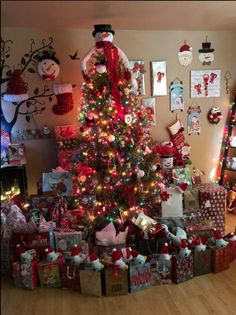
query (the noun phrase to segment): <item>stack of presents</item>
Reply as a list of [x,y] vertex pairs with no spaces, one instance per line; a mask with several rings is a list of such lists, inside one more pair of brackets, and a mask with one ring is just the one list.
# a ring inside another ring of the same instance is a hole
[[[229,268],[231,263],[236,257],[236,230],[226,235],[225,228],[226,191],[223,187],[213,183],[203,184],[195,179],[194,184],[187,168],[171,168],[172,183],[166,191],[169,198],[162,200],[160,210],[157,215],[151,217],[141,211],[127,222],[123,230],[118,232],[112,222],[93,234],[93,239],[88,239],[81,224],[80,210],[68,210],[68,198],[71,194],[72,188],[72,183],[66,172],[57,171],[43,174],[43,191],[48,193],[40,195],[31,195],[29,209],[25,213],[13,199],[4,202],[1,207],[2,232],[1,237],[1,272],[3,276],[12,276],[15,287],[28,290],[33,290],[39,286],[45,288],[58,288],[75,290],[83,294],[97,296],[110,296],[123,295],[145,289],[155,285],[161,285],[174,283],[178,284],[207,273],[217,273]],[[76,145],[76,136],[72,128],[65,128],[61,126],[56,133],[61,170],[69,169],[67,158],[74,152]],[[56,194],[47,194],[54,190]],[[63,186],[57,184],[63,182]]]

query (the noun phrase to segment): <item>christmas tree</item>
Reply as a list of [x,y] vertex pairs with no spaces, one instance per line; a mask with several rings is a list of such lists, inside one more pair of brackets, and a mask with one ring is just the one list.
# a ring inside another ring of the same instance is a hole
[[82,72],[86,82],[82,86],[82,97],[79,118],[81,126],[77,152],[73,155],[73,166],[71,171],[74,175],[74,189],[77,203],[84,219],[97,229],[104,227],[109,222],[125,223],[141,211],[148,215],[156,215],[160,204],[161,198],[165,198],[165,193],[161,192],[163,188],[159,157],[153,150],[154,142],[150,135],[150,122],[152,118],[140,101],[131,91],[131,79],[128,60],[124,53],[112,43],[114,32],[110,25],[95,25],[94,35],[96,42],[96,46],[92,48],[82,61]]

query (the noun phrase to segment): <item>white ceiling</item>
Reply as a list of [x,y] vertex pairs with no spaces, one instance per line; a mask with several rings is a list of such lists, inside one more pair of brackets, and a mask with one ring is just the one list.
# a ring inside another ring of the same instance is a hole
[[93,24],[112,24],[114,29],[139,30],[227,30],[236,31],[236,1],[1,1],[1,20],[2,27],[22,27],[51,29],[64,28],[92,29]]

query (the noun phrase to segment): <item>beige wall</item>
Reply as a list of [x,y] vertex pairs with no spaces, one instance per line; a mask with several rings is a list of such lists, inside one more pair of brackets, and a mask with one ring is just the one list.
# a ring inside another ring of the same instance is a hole
[[[236,44],[236,33],[230,32],[210,31],[206,32],[198,31],[132,31],[116,30],[114,41],[127,55],[130,60],[144,60],[147,71],[145,75],[146,97],[151,97],[150,61],[167,60],[167,85],[178,76],[184,83],[185,110],[179,113],[186,130],[187,106],[199,104],[202,110],[202,134],[188,136],[185,132],[186,140],[191,146],[191,158],[194,166],[204,170],[206,174],[204,181],[209,181],[210,172],[216,165],[221,145],[225,121],[229,106],[229,95],[226,95],[224,75],[228,69],[232,75],[230,86],[236,86],[236,62],[235,58]],[[43,114],[35,117],[39,128],[46,123],[52,128],[56,125],[77,123],[77,115],[80,99],[80,86],[82,82],[80,62],[70,60],[68,55],[78,49],[80,58],[95,44],[90,30],[50,30],[6,28],[2,30],[2,38],[13,40],[10,63],[16,67],[21,57],[29,48],[31,37],[38,43],[44,38],[53,37],[56,54],[61,63],[61,72],[60,76],[65,81],[77,84],[73,94],[74,102],[74,110],[60,118],[52,113],[51,108],[54,102],[46,104],[47,109]],[[55,140],[50,140],[25,141],[27,158],[27,170],[29,193],[36,193],[36,182],[42,173],[56,167]],[[203,69],[222,69],[221,97],[215,98],[190,99],[190,70],[200,70]],[[152,136],[159,141],[169,140],[169,134],[166,127],[175,121],[176,113],[169,112],[169,96],[156,97],[156,104],[157,126],[152,128]],[[198,59],[198,50],[207,35],[214,49],[215,60],[212,66],[208,67],[201,65]],[[185,39],[192,46],[194,59],[191,65],[187,67],[180,66],[177,59],[177,53]],[[223,113],[223,120],[217,125],[209,124],[206,117],[207,111],[213,106],[219,106]],[[37,74],[25,74],[24,79],[33,88],[44,83]],[[20,128],[26,129],[27,124],[21,116],[12,132]],[[11,117],[13,106],[3,103],[5,113]],[[52,87],[53,82],[49,82],[48,86]],[[60,77],[55,82],[60,82]],[[33,123],[29,126],[34,128]]]

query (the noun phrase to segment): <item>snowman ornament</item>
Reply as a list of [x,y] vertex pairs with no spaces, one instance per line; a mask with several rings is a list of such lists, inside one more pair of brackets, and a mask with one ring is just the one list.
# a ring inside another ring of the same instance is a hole
[[43,80],[52,81],[56,80],[54,79],[59,75],[60,69],[60,65],[59,67],[60,62],[59,61],[55,56],[55,52],[49,53],[51,52],[45,51],[43,51],[43,55],[40,57],[37,69],[39,74]]
[[203,48],[199,49],[199,59],[203,66],[204,65],[211,65],[211,64],[214,60],[214,53],[213,55],[214,50],[215,49],[211,48],[211,43],[209,42],[207,42],[207,37],[205,42],[202,43],[202,47]]
[[184,43],[180,48],[178,54],[178,60],[180,64],[180,65],[184,66],[188,66],[192,61],[193,60],[192,47],[191,47],[185,43],[187,42],[185,40]]

